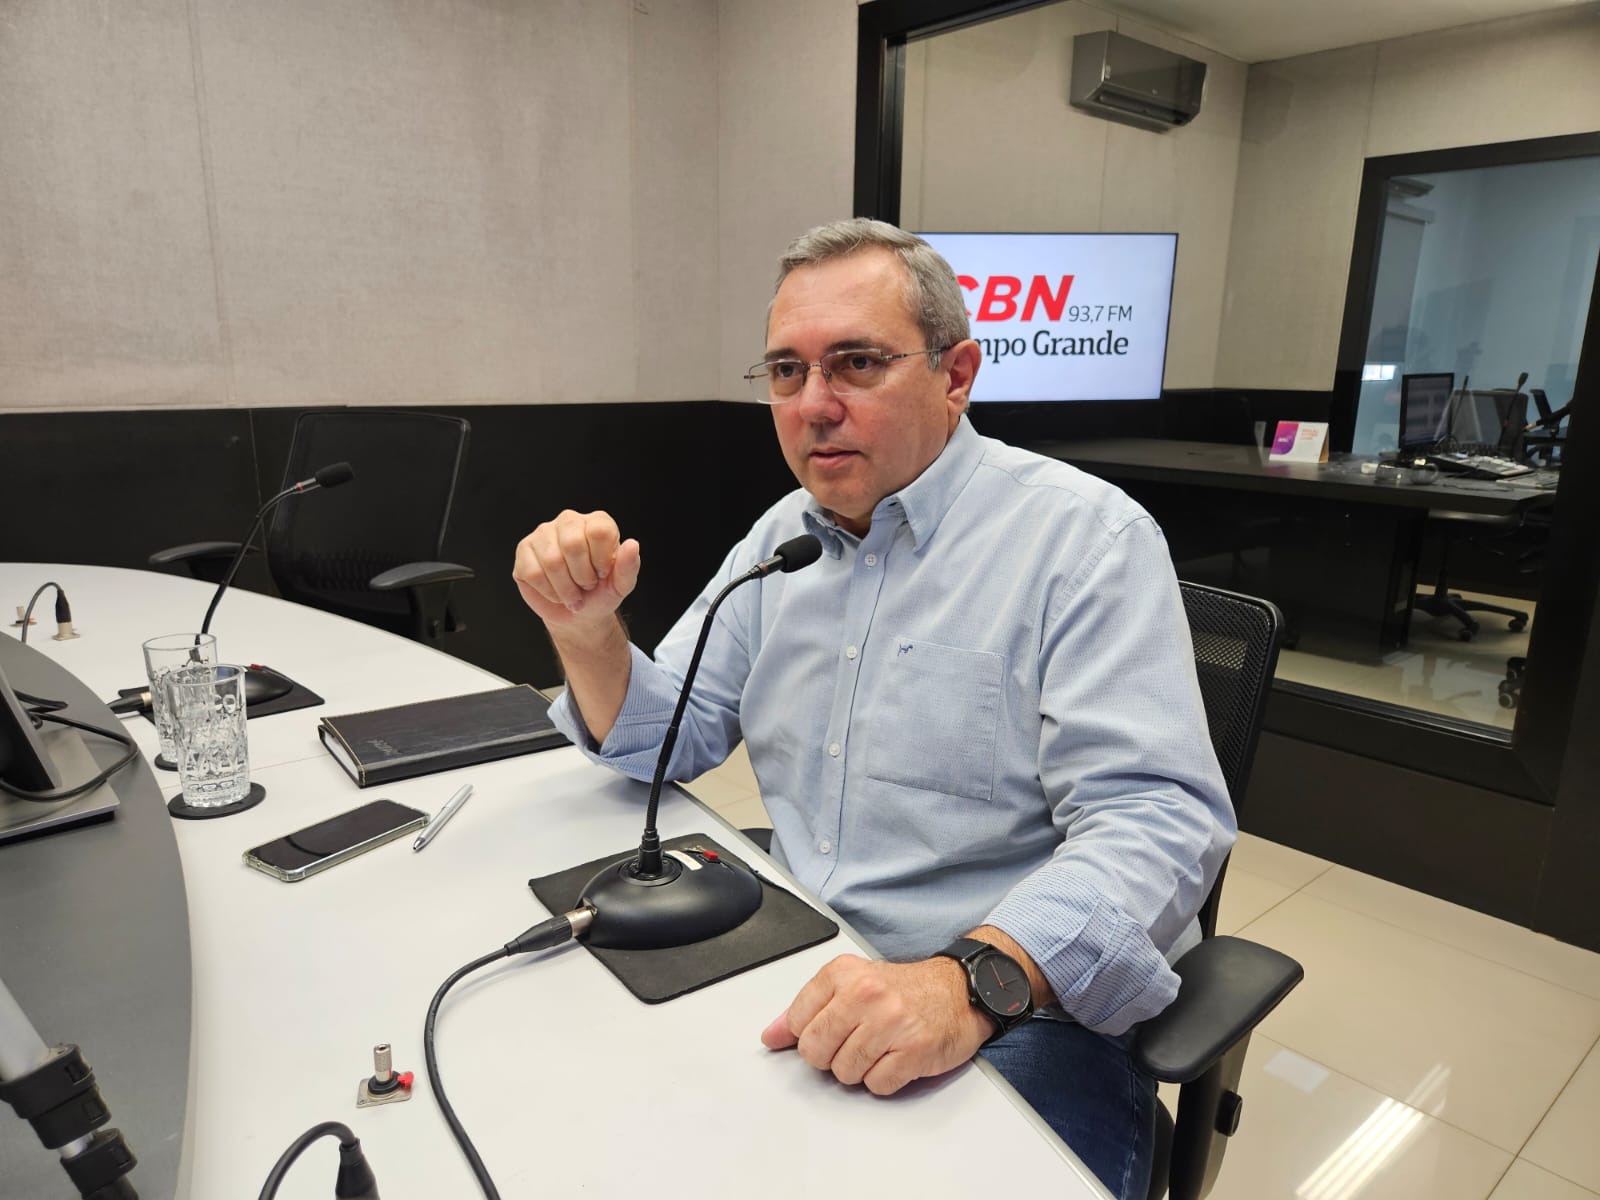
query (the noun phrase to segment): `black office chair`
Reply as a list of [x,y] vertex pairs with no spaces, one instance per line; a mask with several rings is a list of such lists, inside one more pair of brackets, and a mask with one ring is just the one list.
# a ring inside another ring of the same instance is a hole
[[[1300,964],[1277,951],[1236,937],[1214,936],[1225,862],[1198,916],[1203,940],[1173,965],[1181,980],[1179,994],[1168,1009],[1136,1030],[1133,1053],[1140,1068],[1160,1081],[1181,1084],[1177,1123],[1159,1103],[1150,1200],[1198,1200],[1208,1194],[1219,1172],[1227,1138],[1238,1129],[1243,1105],[1237,1089],[1251,1032],[1304,977]],[[1272,603],[1204,585],[1181,584],[1211,741],[1236,812],[1243,801],[1278,656],[1283,617]],[[741,831],[764,850],[770,850],[772,829],[748,829]]]
[[[1450,617],[1461,624],[1456,636],[1463,641],[1470,641],[1481,627],[1472,612],[1494,613],[1509,618],[1509,627],[1514,633],[1526,627],[1529,615],[1523,610],[1467,599],[1450,591],[1447,572],[1450,550],[1457,541],[1492,532],[1500,537],[1514,533],[1522,523],[1521,515],[1498,517],[1454,510],[1429,510],[1427,527],[1440,536],[1440,559],[1433,592],[1416,592],[1411,606],[1435,617]],[[1524,373],[1513,388],[1452,391],[1449,398],[1446,435],[1439,444],[1441,449],[1480,451],[1519,461],[1523,458],[1523,440],[1527,419],[1528,396],[1520,391],[1528,376]],[[1402,393],[1402,420],[1404,428],[1407,395]],[[1406,380],[1435,378],[1427,376],[1406,376]]]
[[1429,593],[1419,591],[1413,596],[1412,607],[1435,617],[1452,617],[1461,624],[1456,636],[1462,641],[1470,641],[1480,629],[1480,624],[1471,614],[1475,612],[1493,613],[1507,617],[1509,630],[1517,633],[1526,627],[1530,616],[1526,611],[1491,603],[1464,599],[1461,595],[1450,590],[1447,571],[1450,551],[1455,542],[1493,528],[1501,537],[1515,533],[1524,524],[1521,516],[1493,517],[1482,514],[1447,510],[1430,510],[1427,519],[1429,526],[1440,534],[1440,556],[1433,592]]
[[[451,507],[471,429],[465,419],[418,412],[348,409],[302,414],[296,422],[284,477],[286,487],[331,463],[347,461],[355,471],[349,486],[280,503],[269,519],[265,539],[267,562],[274,583],[284,598],[426,642],[464,628],[451,603],[452,585],[475,577],[472,568],[441,560]],[[183,564],[195,577],[219,582],[239,543],[203,542],[165,549],[150,556],[151,565]]]
[[[1173,965],[1181,981],[1178,997],[1165,1011],[1136,1029],[1132,1054],[1141,1069],[1158,1080],[1181,1085],[1176,1124],[1163,1105],[1158,1105],[1155,1156],[1149,1198],[1201,1200],[1214,1184],[1229,1137],[1238,1129],[1243,1105],[1237,1089],[1251,1032],[1304,977],[1299,963],[1277,951],[1236,937],[1214,935],[1226,861],[1198,915],[1203,940]],[[1271,602],[1185,582],[1181,588],[1194,646],[1195,661],[1211,739],[1236,813],[1243,802],[1278,655],[1282,616]]]

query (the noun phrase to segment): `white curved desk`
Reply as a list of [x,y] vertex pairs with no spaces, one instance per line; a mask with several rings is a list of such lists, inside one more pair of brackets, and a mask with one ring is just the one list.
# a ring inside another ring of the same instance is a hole
[[[323,1120],[345,1121],[362,1139],[385,1198],[469,1199],[479,1193],[423,1079],[421,1031],[428,1000],[447,974],[547,916],[526,886],[527,879],[637,845],[645,789],[563,749],[359,791],[321,747],[314,730],[320,716],[486,689],[503,681],[479,669],[388,633],[241,590],[224,599],[213,625],[221,660],[268,662],[325,697],[327,705],[250,721],[252,773],[269,794],[258,808],[225,819],[173,823],[188,901],[193,986],[190,1085],[180,1194],[203,1200],[256,1194],[270,1166],[295,1135]],[[880,1099],[837,1083],[791,1054],[765,1051],[758,1034],[826,960],[861,947],[846,930],[838,939],[662,1005],[641,1005],[577,944],[491,966],[456,986],[438,1021],[438,1060],[449,1094],[505,1197],[629,1196],[647,1172],[661,1195],[812,1197],[823,1194],[970,1197],[996,1188],[1037,1187],[1074,1200],[1107,1194],[985,1063]],[[197,626],[212,588],[187,579],[106,567],[0,563],[0,602],[8,612],[48,578],[67,588],[81,639],[55,643],[43,618],[28,640],[106,699],[142,680],[141,640]],[[423,853],[402,839],[301,883],[285,884],[242,865],[242,850],[381,795],[432,812],[469,779],[475,796]],[[378,1042],[392,1042],[396,1069],[418,1072],[410,1102],[356,1110],[355,1097]],[[662,837],[701,831],[757,854],[709,810],[675,788],[661,800]],[[304,1154],[279,1193],[283,1200],[331,1195],[336,1151],[327,1139]],[[146,720],[123,722],[150,757],[156,740]],[[31,1013],[46,1039],[72,1037]],[[178,790],[175,775],[157,773],[166,796]],[[128,1082],[102,1078],[102,1085],[128,1095]]]

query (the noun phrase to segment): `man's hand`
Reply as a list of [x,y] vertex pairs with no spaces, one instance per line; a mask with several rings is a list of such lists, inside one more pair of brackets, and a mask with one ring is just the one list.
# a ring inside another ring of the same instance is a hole
[[605,512],[581,514],[566,509],[553,520],[540,525],[517,545],[513,577],[525,602],[542,619],[563,665],[570,695],[596,744],[605,742],[625,701],[630,673],[630,652],[627,636],[615,611],[636,586],[641,565],[638,540],[622,541],[616,522]]
[[640,567],[640,549],[636,539],[621,540],[617,523],[604,511],[582,514],[566,509],[553,520],[540,525],[517,545],[513,577],[525,602],[541,618],[555,639],[590,638],[611,628],[611,617],[637,584]]
[[954,959],[941,957],[905,964],[870,961],[846,954],[831,961],[801,991],[789,1008],[762,1033],[762,1042],[771,1050],[795,1047],[803,1059],[814,1067],[831,1071],[844,1084],[864,1083],[875,1095],[890,1095],[915,1079],[946,1073],[970,1059],[994,1030],[993,1020],[974,1009],[968,998],[966,972]]

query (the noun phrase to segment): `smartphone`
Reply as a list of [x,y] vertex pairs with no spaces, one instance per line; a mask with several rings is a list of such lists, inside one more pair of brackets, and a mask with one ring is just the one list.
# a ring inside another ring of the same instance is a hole
[[244,852],[243,859],[247,865],[285,881],[298,881],[352,858],[425,825],[429,818],[425,812],[385,799],[379,799]]

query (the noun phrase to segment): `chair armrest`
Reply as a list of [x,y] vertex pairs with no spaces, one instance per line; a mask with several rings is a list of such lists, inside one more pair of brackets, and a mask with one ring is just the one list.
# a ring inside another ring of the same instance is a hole
[[231,559],[238,552],[240,544],[236,541],[232,542],[218,541],[207,541],[166,548],[150,555],[148,561],[150,565],[160,566],[186,562],[194,559],[213,558]]
[[387,570],[370,579],[370,586],[377,591],[393,591],[428,585],[474,579],[475,573],[471,568],[458,564],[442,562],[415,562],[401,565]]
[[1181,981],[1179,995],[1168,1008],[1137,1029],[1132,1054],[1140,1068],[1160,1081],[1183,1084],[1198,1078],[1233,1046],[1250,1033],[1304,977],[1303,968],[1296,961],[1270,948],[1239,938],[1218,935],[1200,942],[1173,966]]

